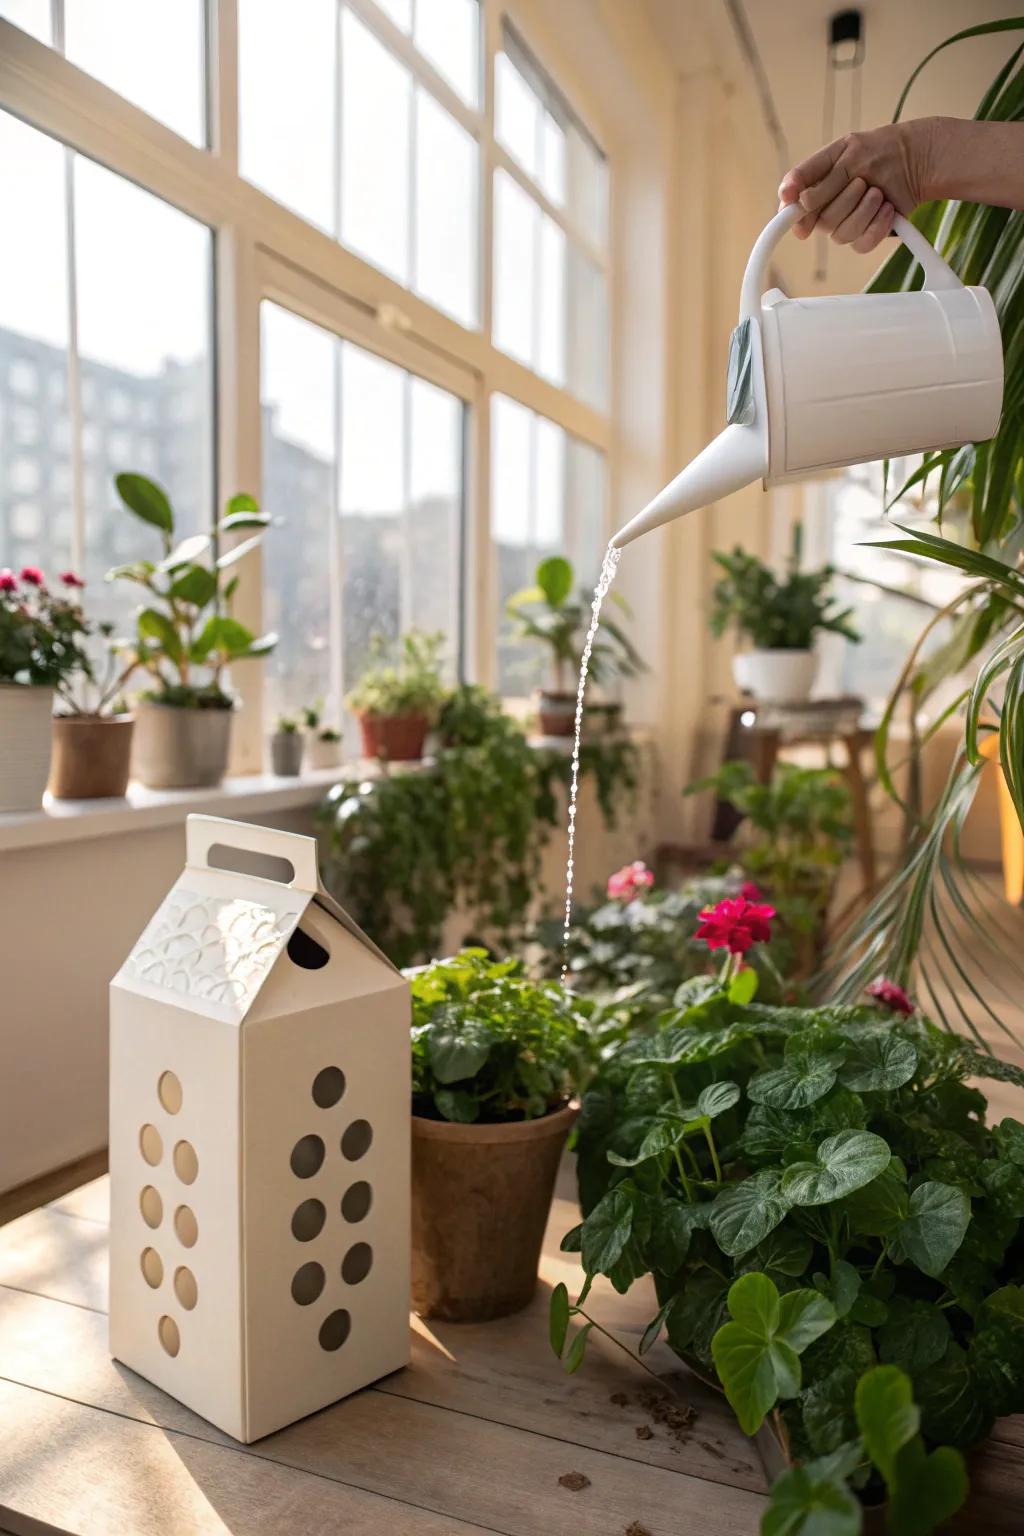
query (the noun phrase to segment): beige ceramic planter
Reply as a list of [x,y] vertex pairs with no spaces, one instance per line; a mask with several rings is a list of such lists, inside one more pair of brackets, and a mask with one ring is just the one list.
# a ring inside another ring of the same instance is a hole
[[41,804],[49,772],[51,749],[51,722],[54,692],[48,687],[0,682],[0,812],[13,812],[37,809]]
[[134,721],[131,715],[107,717],[75,715],[54,717],[52,723],[53,751],[48,788],[55,799],[80,800],[124,796],[128,783]]
[[500,1124],[458,1124],[412,1116],[412,1297],[414,1310],[424,1317],[455,1321],[482,1321],[516,1312],[527,1305],[535,1293],[540,1252],[560,1156],[578,1110],[572,1105],[537,1120]]
[[182,708],[144,699],[135,706],[135,728],[132,758],[133,776],[148,788],[206,787],[220,784],[226,770],[233,709]]

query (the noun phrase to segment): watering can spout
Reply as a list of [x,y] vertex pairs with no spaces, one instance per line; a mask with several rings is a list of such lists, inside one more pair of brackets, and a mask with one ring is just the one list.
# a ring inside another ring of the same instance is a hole
[[709,505],[766,476],[768,472],[767,436],[754,425],[730,424],[642,510],[611,539],[612,546],[620,549],[638,537],[672,520]]

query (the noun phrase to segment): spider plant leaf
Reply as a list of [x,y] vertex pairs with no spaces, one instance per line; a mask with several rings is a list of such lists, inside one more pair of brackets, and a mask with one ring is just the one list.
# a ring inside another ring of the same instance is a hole
[[898,123],[904,106],[912,88],[918,77],[930,61],[947,48],[960,41],[974,37],[1003,32],[1024,30],[1024,17],[1019,16],[985,22],[962,30],[954,34],[929,51],[913,71],[906,83],[899,97],[892,121]]

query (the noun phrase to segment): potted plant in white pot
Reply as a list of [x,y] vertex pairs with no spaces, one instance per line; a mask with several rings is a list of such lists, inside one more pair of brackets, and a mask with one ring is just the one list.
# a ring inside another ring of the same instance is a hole
[[[515,622],[517,639],[538,642],[549,650],[551,662],[551,686],[538,688],[535,695],[540,734],[547,736],[572,736],[574,729],[578,673],[591,613],[592,595],[581,588],[574,591],[575,579],[572,563],[559,555],[543,559],[536,568],[534,585],[516,592],[507,602],[506,611]],[[619,624],[607,615],[606,609],[590,655],[589,680],[599,686],[613,679],[635,677],[646,665]],[[604,705],[587,704],[587,716],[593,718],[598,711],[604,735],[618,722],[622,707],[613,703]],[[612,591],[608,597],[628,616],[629,608],[621,594]]]
[[0,812],[31,810],[40,805],[49,774],[51,751],[51,720],[55,690],[65,686],[71,678],[91,667],[84,645],[90,630],[75,592],[80,583],[69,571],[63,578],[64,595],[51,590],[41,569],[27,565],[18,574],[8,569],[0,570]]
[[323,722],[323,699],[316,702],[303,708],[303,718],[307,734],[306,741],[306,757],[311,770],[339,767],[341,760],[341,734],[337,729]]
[[136,613],[135,634],[124,646],[133,664],[149,674],[151,686],[137,701],[133,761],[136,778],[153,788],[210,786],[221,782],[227,763],[234,696],[225,686],[224,671],[231,663],[269,653],[277,642],[274,634],[257,637],[231,614],[231,603],[239,579],[231,569],[260,543],[270,517],[245,493],[232,497],[216,529],[216,538],[256,529],[254,534],[222,555],[216,551],[213,533],[189,536],[175,544],[175,517],[165,491],[142,475],[125,473],[116,477],[117,490],[127,510],[158,531],[164,552],[158,563],[148,559],[115,568],[107,578],[129,580],[144,588],[144,604]]
[[559,1160],[577,1111],[573,1101],[592,1060],[590,1037],[576,998],[555,982],[530,984],[516,960],[492,962],[484,950],[467,949],[450,959],[408,972],[413,1001],[412,1240],[412,1301],[419,1315],[455,1321],[483,1321],[522,1309],[534,1296],[540,1250]]
[[300,729],[298,719],[290,716],[279,716],[270,742],[271,750],[272,771],[275,775],[283,777],[297,777],[301,771],[305,742],[304,734]]
[[[94,634],[101,636],[106,654],[99,675],[94,664],[57,684],[57,709],[52,718],[52,756],[47,790],[56,799],[118,798],[125,794],[129,780],[134,719],[122,691],[137,663],[132,655],[125,663],[120,644],[114,640],[114,625],[105,622],[95,626]],[[69,588],[85,585],[70,571],[61,578]]]
[[730,553],[715,552],[713,558],[725,573],[714,586],[710,624],[713,635],[721,636],[731,625],[752,647],[734,656],[734,674],[738,688],[764,701],[797,702],[808,699],[818,669],[813,643],[818,631],[837,633],[856,643],[861,638],[850,622],[851,609],[841,609],[829,592],[834,573],[830,565],[808,573],[800,570],[802,536],[800,525],[796,525],[784,575],[780,578],[763,561],[737,547]]
[[428,730],[435,723],[446,693],[440,664],[444,635],[411,630],[402,637],[397,650],[380,636],[375,636],[371,645],[371,664],[347,696],[346,705],[359,720],[364,757],[390,761],[408,761],[421,759]]

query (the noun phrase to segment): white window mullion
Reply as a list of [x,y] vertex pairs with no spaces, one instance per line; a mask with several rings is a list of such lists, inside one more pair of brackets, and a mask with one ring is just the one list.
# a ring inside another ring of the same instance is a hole
[[238,121],[238,0],[207,0],[204,8],[208,66],[206,95],[207,137],[209,145],[227,171],[235,177],[238,173],[239,130]]
[[344,599],[345,569],[341,492],[342,459],[343,381],[343,341],[335,339],[333,350],[334,384],[334,467],[328,548],[329,567],[331,575],[329,594],[329,645],[328,668],[329,682],[328,721],[337,727],[342,720],[343,700],[348,682],[344,670]]

